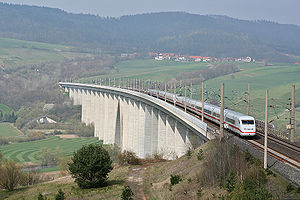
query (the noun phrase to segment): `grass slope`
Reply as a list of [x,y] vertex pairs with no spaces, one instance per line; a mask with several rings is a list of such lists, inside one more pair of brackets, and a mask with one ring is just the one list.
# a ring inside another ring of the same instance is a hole
[[2,111],[2,113],[10,112],[13,110],[7,106],[3,104],[0,104],[0,111]]
[[54,136],[50,136],[45,139],[29,142],[9,144],[7,145],[0,146],[0,150],[5,158],[14,160],[14,161],[22,163],[27,162],[31,162],[35,163],[39,162],[38,157],[39,152],[41,148],[48,148],[53,150],[57,148],[59,148],[66,156],[70,157],[73,153],[75,151],[85,144],[89,144],[93,143],[100,142],[97,138],[61,138]]
[[139,59],[141,60],[130,60],[117,63],[115,67],[117,69],[114,73],[107,75],[91,77],[86,78],[79,80],[83,82],[88,82],[94,79],[107,78],[121,78],[130,79],[137,78],[146,80],[147,79],[162,81],[174,78],[178,73],[183,72],[189,72],[202,69],[207,67],[207,64],[203,63],[183,63],[172,61],[158,61],[151,59],[143,59],[145,60]]
[[70,47],[58,45],[43,43],[34,42],[4,38],[0,38],[0,68],[6,69],[12,67],[38,63],[42,63],[52,61],[60,61],[64,59],[64,56],[62,52],[70,50]]
[[107,187],[91,189],[80,189],[74,182],[70,177],[63,177],[58,180],[46,183],[36,185],[10,192],[6,191],[0,191],[0,199],[16,200],[31,199],[37,199],[39,192],[43,194],[49,199],[55,199],[55,196],[60,188],[65,194],[65,199],[84,199],[95,200],[102,199],[111,200],[120,199],[122,191],[128,172],[128,167],[120,167],[122,168],[117,168],[113,170],[109,173],[108,185]]
[[[242,71],[234,74],[216,78],[208,81],[207,84],[208,91],[218,91],[222,82],[225,84],[225,96],[227,96],[227,105],[239,112],[246,113],[247,106],[246,102],[241,101],[242,98],[246,99],[244,94],[247,90],[248,81],[251,85],[250,95],[251,94],[251,115],[256,118],[263,120],[264,118],[265,96],[265,90],[269,88],[269,103],[272,107],[269,108],[269,116],[270,120],[275,119],[273,123],[283,129],[285,125],[289,122],[288,120],[290,113],[286,111],[288,110],[291,96],[291,88],[292,84],[296,84],[296,102],[300,102],[300,66],[291,64],[275,64],[272,66],[263,66],[263,64],[245,64],[241,66]],[[296,111],[296,121],[299,121],[300,113]],[[200,86],[198,86],[198,91],[201,91]]]
[[[147,199],[198,199],[221,199],[220,196],[228,194],[224,187],[220,187],[218,182],[213,185],[208,184],[202,178],[201,174],[209,173],[211,169],[207,166],[206,159],[215,159],[214,149],[219,142],[215,140],[213,140],[204,144],[199,148],[193,151],[189,159],[186,155],[173,161],[168,161],[154,164],[146,168],[144,180],[144,191]],[[288,183],[279,177],[270,176],[267,176],[266,188],[270,191],[275,199],[288,199],[288,197],[292,197],[297,200],[300,196],[300,194],[295,192],[287,194],[286,189]],[[170,179],[171,175],[180,175],[182,179],[178,184],[170,188]],[[203,160],[198,160],[197,155],[200,149],[202,149],[204,154]],[[226,157],[226,153],[222,153],[222,156]],[[250,168],[250,164],[246,166]],[[243,153],[241,156],[245,156]]]
[[23,134],[17,129],[12,125],[14,124],[6,123],[0,123],[0,137],[9,137],[21,135]]

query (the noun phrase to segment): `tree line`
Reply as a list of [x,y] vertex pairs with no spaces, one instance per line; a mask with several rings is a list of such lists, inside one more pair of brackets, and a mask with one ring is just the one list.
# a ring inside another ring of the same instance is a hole
[[17,116],[14,111],[10,112],[5,112],[3,113],[0,109],[0,122],[4,122],[15,123],[17,119]]

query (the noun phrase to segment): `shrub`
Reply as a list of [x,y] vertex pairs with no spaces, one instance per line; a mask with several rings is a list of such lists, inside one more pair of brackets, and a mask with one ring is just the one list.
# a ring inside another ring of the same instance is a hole
[[54,130],[53,133],[55,135],[59,135],[63,134],[63,132],[56,130]]
[[172,186],[178,184],[181,180],[182,182],[182,179],[180,175],[171,175],[170,180]]
[[40,182],[41,180],[40,172],[39,174],[38,171],[25,171],[27,172],[23,172],[23,175],[21,180],[20,185],[29,187],[28,186],[36,184]]
[[289,183],[286,188],[287,193],[289,193],[294,190],[294,186],[290,183]]
[[107,151],[110,157],[113,162],[118,162],[118,156],[121,152],[120,148],[115,144],[111,144],[109,145],[104,145],[105,150]]
[[273,171],[268,168],[266,169],[265,170],[267,174],[267,176],[272,175],[275,177],[277,175],[273,173]]
[[40,193],[39,192],[38,199],[39,200],[47,200],[47,198]]
[[203,150],[201,148],[197,154],[197,158],[199,161],[203,160],[204,156],[203,154]]
[[8,139],[1,137],[0,138],[0,145],[4,145],[9,143]]
[[17,164],[16,162],[8,160],[7,160],[3,162],[0,167],[0,188],[7,189],[5,190],[13,191],[19,184],[21,180],[23,175],[21,169],[22,171],[22,166]]
[[227,178],[225,183],[225,187],[228,192],[232,192],[234,190],[236,182],[236,174],[233,172],[231,172]]
[[65,199],[64,192],[60,189],[59,188],[58,192],[55,197],[55,200],[64,200]]
[[192,156],[192,151],[190,147],[187,151],[186,155],[189,160]]
[[248,150],[245,152],[245,159],[248,163],[253,164],[255,159],[254,158]]
[[69,171],[71,172],[73,179],[74,177],[76,182],[80,188],[89,188],[102,187],[106,185],[107,177],[108,173],[112,170],[112,162],[107,151],[99,144],[91,144],[89,145],[85,145],[74,153],[72,158],[72,162],[68,164],[69,166]]
[[67,165],[71,162],[70,158],[65,157],[61,157],[59,160],[58,166],[60,170],[61,175],[65,176],[66,175],[68,174],[69,166]]
[[41,161],[41,164],[45,166],[53,165],[57,165],[62,157],[63,157],[63,155],[62,151],[58,148],[54,150],[54,151],[47,148],[42,148],[39,153],[39,157]]
[[134,194],[129,186],[124,186],[124,188],[121,195],[121,199],[124,200],[131,200],[134,198],[131,198],[135,195]]
[[197,191],[197,197],[200,198],[201,198],[202,194],[202,188],[200,187]]
[[127,165],[125,164],[134,165],[138,165],[140,164],[140,160],[139,160],[134,152],[128,151],[125,150],[124,152],[119,154],[117,160],[118,158],[118,163],[121,165]]

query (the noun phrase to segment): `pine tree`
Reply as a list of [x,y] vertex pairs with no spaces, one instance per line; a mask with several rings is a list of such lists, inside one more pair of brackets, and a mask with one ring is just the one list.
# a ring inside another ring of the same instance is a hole
[[75,182],[79,185],[80,188],[93,188],[106,186],[106,182],[108,174],[112,169],[112,162],[108,153],[101,145],[97,144],[92,144],[88,145],[84,145],[83,147],[73,154],[72,161],[69,165],[69,169],[71,173],[73,178],[75,178]]

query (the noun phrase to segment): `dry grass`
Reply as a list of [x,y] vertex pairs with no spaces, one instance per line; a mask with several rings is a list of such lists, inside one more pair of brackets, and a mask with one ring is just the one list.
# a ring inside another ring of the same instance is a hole
[[37,199],[38,194],[41,193],[47,197],[47,199],[54,199],[58,189],[62,189],[65,194],[66,199],[70,199],[74,200],[81,199],[91,200],[98,199],[120,199],[125,180],[126,180],[128,172],[128,167],[119,167],[121,168],[116,168],[109,174],[108,185],[107,187],[91,189],[81,189],[74,183],[73,179],[69,176],[61,177],[53,181],[28,187],[29,188],[21,188],[17,190],[12,192],[2,191],[0,189],[0,199],[9,199],[13,200],[22,199]]
[[[253,164],[249,164],[245,159],[245,154],[234,147],[216,141],[211,141],[203,145],[199,148],[193,151],[191,158],[184,156],[176,160],[156,163],[148,167],[145,173],[144,182],[144,188],[147,199],[217,199],[228,194],[225,188],[219,186],[220,182],[220,176],[227,177],[230,172],[235,171],[238,181],[242,181],[245,176],[250,173],[256,174],[261,167],[258,161]],[[267,177],[266,188],[271,192],[274,198],[281,199],[287,197],[299,198],[298,194],[286,194],[285,190],[288,183],[280,178],[271,175]],[[182,181],[178,184],[170,187],[170,175],[181,175]],[[204,159],[200,161],[197,158],[197,153],[201,147],[204,153]]]

